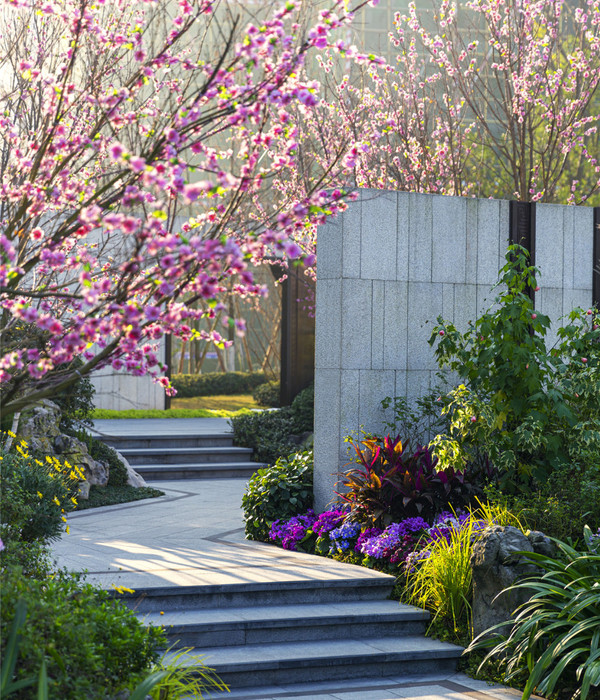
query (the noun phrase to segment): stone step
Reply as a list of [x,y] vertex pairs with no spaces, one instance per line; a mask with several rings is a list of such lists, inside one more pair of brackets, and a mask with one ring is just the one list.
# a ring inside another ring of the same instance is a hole
[[196,447],[228,447],[233,446],[233,434],[222,433],[191,435],[164,434],[149,435],[139,435],[101,436],[102,441],[120,451],[124,449],[160,449],[169,450],[173,448]]
[[224,478],[250,478],[256,470],[267,465],[254,462],[234,462],[216,463],[208,462],[201,464],[183,464],[161,465],[154,464],[146,465],[135,465],[135,471],[148,481]]
[[138,588],[132,593],[111,592],[137,613],[183,611],[188,610],[249,607],[294,604],[335,603],[352,601],[381,600],[387,598],[392,591],[395,581],[394,577],[369,571],[363,576],[358,574],[349,578],[327,578],[303,579],[275,582],[258,582],[188,586],[171,586],[144,588]]
[[421,636],[383,637],[365,638],[361,637],[347,637],[343,640],[307,641],[255,644],[246,646],[195,648],[192,654],[202,656],[205,664],[215,669],[222,681],[234,688],[340,679],[424,674],[451,672],[455,669],[456,661],[463,651],[460,647]]
[[173,464],[195,464],[215,462],[219,463],[230,462],[248,462],[252,454],[252,449],[239,447],[216,447],[181,447],[165,449],[159,448],[124,448],[119,451],[137,471],[137,465],[144,465],[157,464],[162,466]]
[[165,627],[170,647],[219,647],[284,642],[376,637],[401,636],[424,634],[429,615],[423,610],[388,600],[376,600],[318,604],[299,604],[260,606],[220,609],[198,609],[149,613],[139,616],[144,623]]

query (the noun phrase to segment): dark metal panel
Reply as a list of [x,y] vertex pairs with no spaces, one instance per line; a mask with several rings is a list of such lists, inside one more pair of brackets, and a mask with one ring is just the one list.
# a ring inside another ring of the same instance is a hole
[[[172,337],[170,333],[165,336],[165,362],[167,369],[165,376],[170,379],[172,375]],[[164,409],[167,410],[171,408],[171,397],[165,394],[164,402]]]
[[[530,265],[535,265],[535,242],[536,220],[536,207],[535,203],[528,202],[510,201],[509,234],[509,240],[511,245],[518,244],[525,248],[530,254]],[[529,295],[533,302],[535,293],[534,289],[529,289]]]
[[289,405],[297,394],[312,383],[314,379],[315,324],[314,309],[315,283],[303,274],[303,268],[284,270],[275,265],[271,269],[277,278],[287,273],[286,279],[282,282],[281,364],[280,380],[281,384],[280,400],[282,405]]
[[600,207],[595,207],[593,211],[593,283],[592,302],[600,308]]

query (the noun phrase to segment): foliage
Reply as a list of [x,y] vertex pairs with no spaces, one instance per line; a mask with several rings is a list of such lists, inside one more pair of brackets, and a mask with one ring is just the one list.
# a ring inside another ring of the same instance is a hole
[[299,392],[292,402],[291,407],[291,413],[294,424],[295,433],[314,432],[314,385],[311,385]]
[[578,309],[570,314],[568,324],[559,330],[560,344],[551,351],[546,345],[545,338],[550,322],[547,316],[535,312],[528,292],[536,288],[535,268],[527,265],[528,252],[519,246],[511,246],[507,253],[507,263],[501,270],[500,291],[493,307],[479,318],[463,334],[440,318],[429,342],[435,344],[438,363],[456,372],[463,383],[449,393],[444,410],[450,419],[450,432],[437,435],[430,444],[443,466],[452,464],[461,468],[471,460],[487,455],[498,471],[502,490],[528,489],[533,482],[541,483],[557,470],[567,465],[588,463],[598,469],[600,450],[600,328],[595,312]]
[[551,475],[549,479],[527,494],[505,494],[493,487],[486,488],[486,495],[491,502],[501,504],[514,512],[520,512],[531,529],[539,530],[552,537],[572,544],[581,538],[581,534],[585,525],[600,527],[600,469],[594,464],[574,465],[559,469]]
[[13,682],[13,678],[18,657],[19,647],[19,635],[21,630],[25,623],[26,617],[26,604],[22,601],[18,601],[16,606],[14,618],[11,626],[2,661],[2,670],[0,676],[0,697],[6,698],[19,690],[31,687],[35,682],[35,678],[24,678],[17,682]]
[[107,463],[109,468],[109,472],[108,487],[125,487],[127,484],[128,476],[127,469],[123,463],[119,458],[115,450],[101,440],[91,437],[89,444],[90,448],[89,452],[93,459]]
[[[585,533],[588,551],[578,551],[555,539],[562,556],[557,559],[534,553],[523,553],[531,562],[543,570],[543,575],[530,578],[510,588],[526,590],[532,596],[518,608],[508,636],[494,635],[485,639],[476,638],[470,648],[493,647],[484,658],[484,664],[491,659],[504,661],[506,677],[510,679],[525,666],[529,671],[529,677],[523,691],[523,698],[527,700],[535,691],[548,696],[559,688],[569,688],[573,698],[586,699],[592,689],[600,686],[600,565],[600,553],[593,549],[592,534],[588,527]],[[496,631],[496,626],[487,633]]]
[[37,540],[26,542],[17,537],[13,537],[3,529],[2,536],[2,547],[0,547],[0,570],[4,570],[10,567],[19,567],[22,572],[23,576],[41,579],[50,575],[52,571],[52,566],[47,545]]
[[[40,580],[25,578],[18,567],[11,567],[3,572],[0,627],[3,654],[9,632],[20,600],[27,607],[27,620],[21,631],[18,663],[14,680],[26,679],[37,674],[44,661],[47,668],[50,696],[76,700],[83,698],[104,698],[121,690],[132,680],[141,679],[148,671],[164,638],[162,630],[144,627],[134,614],[108,594],[63,573]],[[14,696],[24,700],[32,697],[25,690]]]
[[174,651],[167,651],[156,664],[156,672],[162,672],[162,677],[149,693],[152,700],[184,700],[191,697],[201,699],[208,693],[219,691],[228,691],[228,687],[220,680],[213,669],[206,666],[202,657],[192,653],[193,649],[186,648]]
[[164,492],[152,487],[135,487],[127,485],[121,486],[108,486],[102,487],[93,485],[90,488],[89,498],[85,500],[79,499],[76,510],[80,511],[93,508],[131,502],[164,496]]
[[[257,298],[265,291],[255,280],[248,266],[272,255],[287,263],[313,264],[315,257],[299,245],[325,218],[344,209],[348,194],[342,187],[352,169],[343,159],[348,144],[314,147],[310,169],[301,167],[303,136],[295,126],[300,115],[320,114],[319,85],[305,74],[305,55],[328,46],[340,50],[331,33],[348,25],[360,5],[333,0],[310,26],[302,17],[302,2],[269,3],[259,21],[242,3],[226,7],[217,0],[193,0],[177,3],[66,1],[57,5],[40,0],[7,3],[0,17],[3,116],[0,131],[3,191],[0,206],[2,264],[0,269],[3,351],[0,360],[1,414],[10,414],[69,387],[80,377],[101,366],[152,377],[170,391],[157,342],[166,334],[214,342],[223,349],[228,343],[216,330],[193,332],[194,322],[204,318],[212,322],[220,315],[219,297],[230,289],[237,295]],[[48,338],[40,344],[33,336],[8,343],[10,330],[22,322],[36,326]],[[244,332],[240,319],[221,318],[232,331]],[[78,370],[70,364],[76,356],[85,361]],[[31,128],[36,124],[50,125],[48,129]]]
[[[68,389],[58,393],[51,398],[57,404],[61,411],[61,416],[60,427],[63,432],[68,432],[76,429],[80,426],[91,426],[92,422],[91,418],[94,407],[93,398],[94,400],[95,390],[88,376],[83,376],[75,381]],[[76,369],[83,365],[82,359],[76,358],[72,363],[72,367]]]
[[424,396],[416,398],[409,404],[407,397],[387,397],[381,401],[382,410],[386,410],[391,407],[393,418],[389,421],[384,421],[383,425],[387,428],[390,434],[411,435],[411,440],[417,444],[427,444],[433,435],[447,432],[449,428],[448,414],[442,413],[445,397],[449,389],[447,380],[443,374],[438,374],[440,384]]
[[203,396],[245,394],[250,393],[259,386],[267,383],[267,378],[264,372],[215,372],[199,374],[174,374],[171,378],[172,387],[176,390],[178,398],[185,398]]
[[250,409],[242,409],[234,411],[224,410],[200,409],[173,408],[168,410],[152,409],[131,409],[123,410],[101,409],[95,409],[92,417],[97,420],[106,419],[112,420],[125,419],[186,418],[232,418],[244,415],[250,415]]
[[296,451],[298,446],[288,438],[295,433],[295,423],[292,416],[290,407],[285,407],[279,410],[247,413],[243,415],[234,417],[230,420],[234,434],[234,441],[236,445],[253,449],[253,460],[270,464],[274,464],[280,457],[284,457]]
[[66,519],[65,514],[74,509],[76,502],[75,496],[78,490],[78,483],[83,478],[79,468],[71,466],[68,462],[61,463],[56,457],[46,457],[43,461],[28,454],[26,441],[20,440],[12,444],[10,451],[1,451],[0,456],[0,473],[2,480],[2,488],[0,494],[1,511],[0,516],[2,538],[31,542],[37,540],[43,543],[58,538],[63,530]]
[[275,465],[257,470],[251,477],[242,500],[244,515],[246,537],[249,539],[267,541],[271,524],[275,520],[284,518],[305,510],[312,505],[313,495],[313,452],[303,452],[291,455],[287,458],[279,457]]
[[431,521],[434,515],[449,507],[462,508],[483,493],[476,484],[471,482],[467,472],[456,470],[450,466],[438,469],[438,461],[429,448],[420,446],[413,452],[397,437],[393,439],[386,435],[384,438],[366,438],[357,443],[352,437],[347,438],[354,448],[359,466],[346,470],[339,482],[343,490],[336,492],[343,502],[350,505],[350,519],[368,523],[372,526],[378,527],[407,518],[419,516]]
[[270,407],[281,407],[280,392],[280,381],[271,381],[262,384],[254,389],[252,393],[253,398],[259,406]]
[[472,594],[472,575],[471,562],[472,545],[478,533],[483,531],[487,525],[513,525],[522,529],[519,519],[504,508],[480,504],[479,508],[470,512],[469,516],[461,518],[450,526],[439,524],[430,531],[431,536],[428,542],[414,555],[407,558],[406,581],[406,601],[429,610],[437,617],[444,621],[457,636],[466,628],[471,629],[470,621]]

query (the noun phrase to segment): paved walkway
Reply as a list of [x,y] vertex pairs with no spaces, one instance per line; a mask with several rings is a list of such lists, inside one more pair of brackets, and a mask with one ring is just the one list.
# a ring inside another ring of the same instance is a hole
[[[166,495],[160,498],[84,511],[69,515],[70,533],[54,544],[53,551],[59,565],[78,571],[88,570],[87,580],[106,588],[116,585],[135,589],[140,587],[318,579],[349,576],[356,568],[329,559],[283,550],[271,545],[249,542],[244,539],[241,500],[246,481],[241,479],[192,480],[155,482]],[[394,698],[418,698],[422,700],[505,700],[520,697],[519,693],[473,680],[461,674],[445,675],[433,677],[397,677],[340,682],[236,690],[227,696],[232,700],[300,698],[307,700],[390,700]],[[97,421],[98,431],[111,434],[137,434],[141,421]],[[183,432],[183,426],[175,419],[143,422],[150,433]],[[215,432],[216,425],[201,427],[207,432]],[[360,569],[362,575],[378,575],[366,569]]]

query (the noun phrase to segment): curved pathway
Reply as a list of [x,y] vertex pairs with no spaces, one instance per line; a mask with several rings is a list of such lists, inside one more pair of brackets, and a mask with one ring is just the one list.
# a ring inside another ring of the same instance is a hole
[[[115,585],[138,590],[196,586],[217,587],[244,584],[256,587],[267,583],[300,582],[324,583],[360,577],[377,579],[382,574],[320,557],[282,550],[271,545],[249,542],[244,539],[241,499],[246,483],[244,479],[208,479],[204,480],[163,481],[152,484],[165,492],[163,497],[74,513],[69,516],[70,533],[54,544],[53,551],[59,566],[78,571],[88,570],[87,580],[108,589]],[[323,681],[314,683],[238,689],[226,696],[234,700],[251,699],[299,698],[314,700],[390,700],[394,698],[421,698],[425,700],[505,700],[521,696],[518,692],[486,684],[452,672],[442,671],[433,674]],[[139,434],[139,421],[97,421],[97,427],[102,433]],[[183,434],[191,428],[174,419],[144,422],[145,431],[160,433],[167,429],[175,434]],[[214,432],[216,427],[228,430],[224,420],[220,426],[202,424],[193,428]]]

